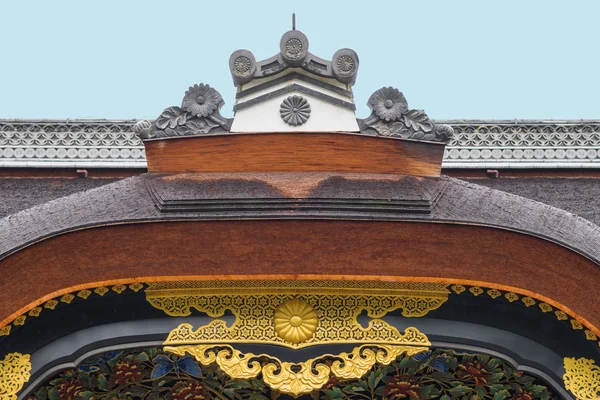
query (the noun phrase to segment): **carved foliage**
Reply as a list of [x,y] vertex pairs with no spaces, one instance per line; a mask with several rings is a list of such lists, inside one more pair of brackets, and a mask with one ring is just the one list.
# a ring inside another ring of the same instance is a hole
[[225,132],[229,131],[231,125],[229,120],[222,117],[219,112],[224,103],[220,94],[214,89],[208,85],[201,84],[192,86],[186,92],[182,102],[182,107],[173,106],[165,109],[156,120],[152,129],[147,129],[139,123],[147,123],[147,121],[140,121],[134,128],[134,132],[143,139],[180,136],[200,135],[203,134]]
[[447,142],[452,138],[453,130],[449,125],[438,125],[434,124],[423,110],[409,109],[407,102],[404,96],[398,89],[390,87],[385,87],[375,92],[369,99],[368,104],[372,112],[370,117],[364,120],[358,120],[363,132],[384,136],[398,137],[410,139]]

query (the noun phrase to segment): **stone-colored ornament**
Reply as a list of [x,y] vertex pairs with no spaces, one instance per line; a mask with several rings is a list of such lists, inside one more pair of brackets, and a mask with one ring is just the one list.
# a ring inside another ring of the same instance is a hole
[[274,321],[276,334],[288,342],[295,343],[299,343],[305,341],[313,336],[318,326],[318,317],[314,307],[304,300],[298,299],[292,299],[281,304],[275,311]]
[[304,124],[310,118],[311,109],[307,100],[300,96],[294,95],[286,98],[280,106],[280,113],[281,117],[288,125],[297,126]]

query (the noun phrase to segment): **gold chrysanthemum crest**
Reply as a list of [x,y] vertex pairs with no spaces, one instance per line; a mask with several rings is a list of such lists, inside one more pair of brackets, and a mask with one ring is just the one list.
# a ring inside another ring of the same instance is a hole
[[293,343],[298,343],[303,342],[313,337],[318,325],[318,317],[314,307],[307,302],[297,298],[285,302],[279,305],[275,311],[274,320],[275,330],[278,336],[287,341]]

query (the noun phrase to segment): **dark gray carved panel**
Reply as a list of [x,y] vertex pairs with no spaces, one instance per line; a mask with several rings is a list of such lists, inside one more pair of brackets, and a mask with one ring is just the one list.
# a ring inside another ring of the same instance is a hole
[[359,119],[358,121],[361,132],[380,136],[399,137],[409,139],[444,142],[447,143],[453,137],[453,127],[443,124],[435,124],[427,115],[423,110],[409,109],[408,104],[404,96],[398,89],[391,87],[383,87],[372,94],[369,99],[367,104],[371,110],[371,115],[365,119]]
[[331,61],[320,58],[309,52],[309,42],[306,36],[301,31],[292,30],[285,33],[280,40],[280,52],[271,58],[256,62],[252,53],[246,50],[237,50],[231,55],[229,64],[235,86],[241,86],[255,79],[266,78],[290,68],[301,68],[307,71],[320,76],[335,79],[350,86],[355,83],[358,71],[359,61],[356,52],[350,49],[341,49],[334,54]]
[[220,116],[220,110],[224,104],[224,100],[218,91],[206,84],[197,84],[189,87],[184,96],[181,107],[175,106],[167,108],[163,111],[153,124],[146,120],[138,121],[134,126],[133,130],[143,140],[149,139],[180,136],[201,135],[213,133],[229,132],[231,125],[231,120]]

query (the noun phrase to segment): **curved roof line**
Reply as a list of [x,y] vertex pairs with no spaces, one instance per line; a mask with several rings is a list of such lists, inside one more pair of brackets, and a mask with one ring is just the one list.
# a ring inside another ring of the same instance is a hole
[[[360,219],[461,224],[482,226],[513,231],[533,236],[556,243],[600,264],[600,226],[560,209],[525,198],[444,176],[440,179],[420,179],[408,177],[395,181],[389,176],[390,187],[398,190],[400,197],[406,195],[408,185],[416,188],[412,193],[429,193],[432,207],[430,213],[419,213],[394,209],[381,212],[362,211],[357,208],[336,213],[308,208],[294,210],[295,218],[310,219],[336,219],[355,220]],[[184,210],[176,212],[161,212],[149,188],[153,179],[161,179],[146,173],[101,187],[55,200],[0,219],[0,260],[20,250],[45,239],[72,231],[114,224],[215,219],[280,219],[289,218],[288,213],[276,208],[250,211],[239,208],[214,208],[207,210]],[[352,183],[354,190],[360,191],[361,184],[367,189],[374,183],[380,182],[384,176],[357,179],[351,175],[331,174],[331,179],[336,179],[336,184],[327,186],[327,179],[321,180],[312,191],[316,199],[330,198],[342,205],[347,199],[336,198],[336,192],[344,181]],[[189,178],[191,174],[180,174],[178,178],[187,182],[184,188],[172,188],[174,193],[181,192],[180,200],[190,195],[203,197],[206,189]],[[258,182],[269,189],[266,197],[250,199],[268,202],[274,193],[282,200],[298,199],[298,194],[285,195],[267,181]],[[240,179],[228,179],[226,174],[218,174],[218,187],[235,188]],[[311,192],[304,198],[310,200]],[[372,199],[374,204],[380,200]],[[290,202],[292,208],[296,202]]]

